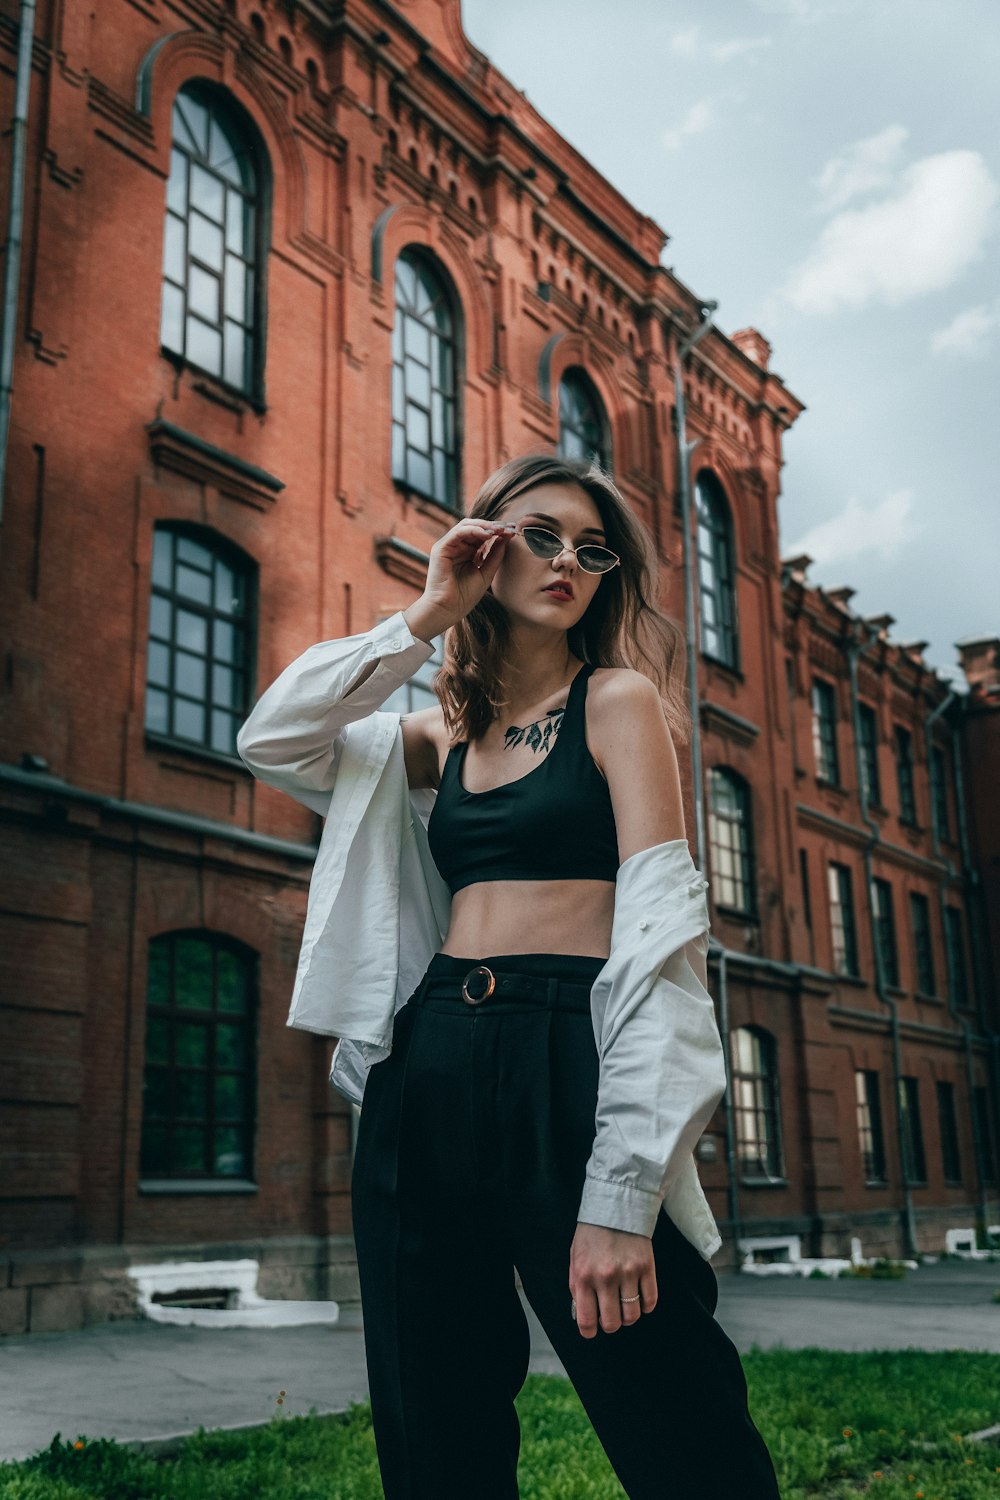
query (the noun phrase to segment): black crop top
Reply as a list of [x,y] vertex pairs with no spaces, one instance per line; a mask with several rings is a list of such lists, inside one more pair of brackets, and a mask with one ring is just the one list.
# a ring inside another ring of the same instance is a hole
[[585,664],[572,680],[557,737],[540,764],[515,781],[477,793],[467,792],[461,782],[468,742],[453,746],[448,752],[427,832],[431,852],[440,874],[453,892],[477,882],[503,880],[593,879],[615,882],[619,864],[616,828],[609,790],[587,747],[585,736],[586,683],[593,667]]

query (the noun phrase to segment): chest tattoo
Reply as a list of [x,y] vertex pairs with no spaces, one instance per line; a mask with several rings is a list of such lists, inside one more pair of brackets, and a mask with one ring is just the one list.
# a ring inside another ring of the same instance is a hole
[[541,718],[525,726],[512,725],[505,732],[504,749],[513,748],[525,742],[534,752],[547,751],[551,740],[557,736],[565,711],[565,707],[548,710]]

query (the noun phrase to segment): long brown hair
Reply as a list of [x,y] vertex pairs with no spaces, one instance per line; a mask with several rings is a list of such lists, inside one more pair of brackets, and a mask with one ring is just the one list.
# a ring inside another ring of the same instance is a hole
[[[600,514],[609,548],[621,557],[621,565],[606,573],[582,618],[566,632],[569,650],[584,662],[603,667],[632,667],[656,682],[671,732],[678,740],[686,740],[690,728],[684,688],[684,639],[679,626],[657,608],[658,562],[652,538],[630,509],[608,474],[596,462],[532,454],[511,459],[486,479],[467,514],[494,520],[518,496],[541,484],[574,484],[590,495]],[[475,607],[446,633],[444,662],[432,681],[451,738],[479,739],[506,705],[504,671],[510,631],[506,611],[489,591]]]

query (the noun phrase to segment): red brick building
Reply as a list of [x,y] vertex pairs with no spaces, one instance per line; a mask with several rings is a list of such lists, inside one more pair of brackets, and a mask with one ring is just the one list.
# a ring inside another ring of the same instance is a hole
[[[235,731],[264,686],[308,643],[363,629],[416,597],[429,549],[496,464],[540,446],[599,453],[659,545],[668,608],[684,615],[674,371],[702,304],[659,260],[667,236],[581,158],[463,36],[458,1],[146,0],[91,9],[40,0],[32,58],[25,225],[0,563],[3,653],[0,773],[5,887],[0,947],[0,1330],[52,1330],[129,1312],[128,1263],[158,1258],[257,1255],[265,1295],[356,1296],[349,1193],[353,1111],[328,1085],[329,1043],[285,1028],[318,819],[250,778],[235,752]],[[942,1247],[944,1228],[996,1221],[997,960],[982,918],[998,906],[999,809],[984,759],[997,748],[997,643],[967,646],[973,693],[956,699],[918,654],[805,581],[801,559],[781,569],[777,511],[783,434],[803,407],[773,371],[760,333],[709,331],[682,363],[696,495],[705,851],[715,902],[715,981],[735,1082],[700,1148],[702,1173],[733,1259],[735,1238],[796,1234],[808,1252]],[[0,0],[0,95],[11,117],[17,49],[16,4]]]

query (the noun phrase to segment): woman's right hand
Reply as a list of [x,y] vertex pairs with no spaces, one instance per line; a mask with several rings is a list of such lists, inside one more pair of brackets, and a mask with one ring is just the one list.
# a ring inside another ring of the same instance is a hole
[[507,545],[514,532],[513,525],[475,517],[464,517],[431,547],[424,591],[419,601],[403,613],[408,617],[412,610],[415,620],[427,622],[433,634],[438,634],[466,616],[485,595],[506,553]]

